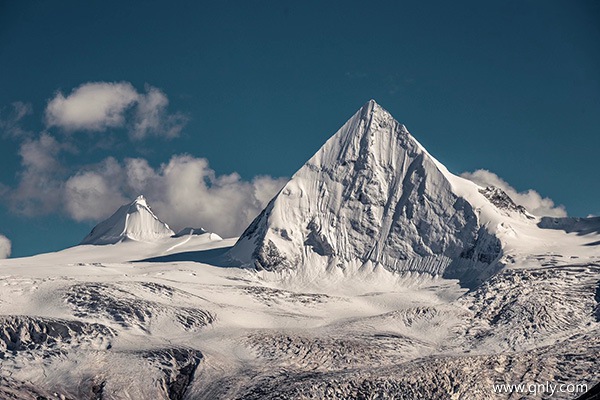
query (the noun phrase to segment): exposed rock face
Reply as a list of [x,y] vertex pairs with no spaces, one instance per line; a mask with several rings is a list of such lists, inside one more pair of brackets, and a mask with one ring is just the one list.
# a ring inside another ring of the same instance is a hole
[[495,206],[500,210],[511,212],[516,212],[526,216],[527,218],[531,219],[535,218],[522,206],[515,203],[504,191],[497,187],[493,186],[488,186],[484,189],[481,189],[480,192]]
[[0,316],[0,357],[4,357],[4,352],[13,352],[40,350],[44,351],[48,354],[58,353],[57,349],[63,346],[76,345],[82,347],[87,346],[93,348],[103,349],[110,346],[110,341],[115,334],[113,330],[103,325],[94,323],[85,323],[78,321],[70,321],[58,319],[30,317],[26,316],[10,315],[8,316]]
[[497,259],[501,250],[470,263],[481,234],[478,218],[471,204],[457,193],[437,163],[410,134],[407,129],[376,103],[371,100],[356,113],[291,179],[243,234],[230,253],[231,257],[246,265],[261,269],[271,270],[343,267],[350,262],[379,264],[390,271],[415,271],[441,275],[451,262],[462,258],[466,260],[461,269],[483,262],[490,263]]

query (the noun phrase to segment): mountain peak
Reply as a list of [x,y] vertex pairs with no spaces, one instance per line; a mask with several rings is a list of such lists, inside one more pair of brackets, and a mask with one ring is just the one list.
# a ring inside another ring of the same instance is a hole
[[[407,129],[374,101],[370,100],[339,129],[291,179],[243,234],[230,252],[230,256],[243,264],[266,270],[301,269],[312,275],[319,270],[345,270],[348,266],[379,265],[391,271],[406,272],[411,271],[426,272],[434,275],[443,274],[455,267],[462,269],[479,268],[478,251],[471,251],[487,234],[480,226],[473,206],[456,191],[449,174],[409,133]],[[500,256],[494,237],[484,242],[490,246],[490,254],[483,259],[492,261]],[[464,256],[470,259],[458,262]]]
[[144,241],[153,241],[172,236],[174,233],[167,224],[163,222],[154,214],[143,195],[139,195],[135,200],[128,204],[121,206],[112,216],[96,225],[88,235],[83,240],[80,244],[91,244],[98,245],[113,244],[121,242],[125,240]]

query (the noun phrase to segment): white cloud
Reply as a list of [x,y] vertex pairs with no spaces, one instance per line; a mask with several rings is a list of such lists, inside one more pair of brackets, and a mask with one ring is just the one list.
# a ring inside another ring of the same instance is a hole
[[0,259],[4,259],[9,257],[11,253],[11,241],[5,236],[0,234]]
[[[22,167],[18,175],[18,185],[11,187],[0,183],[0,197],[13,211],[30,217],[60,212],[77,221],[98,221],[108,217],[120,206],[142,193],[147,197],[161,218],[175,229],[187,226],[200,227],[228,236],[240,234],[286,181],[262,175],[246,182],[236,173],[220,175],[210,168],[207,159],[178,154],[159,167],[152,167],[144,158],[130,158],[121,162],[110,156],[99,163],[74,169],[66,161],[68,156],[65,152],[78,153],[72,136],[60,141],[48,129],[34,138],[32,133],[21,137],[20,154]],[[151,136],[177,137],[187,120],[184,115],[168,113],[169,99],[160,89],[147,85],[144,92],[138,92],[129,82],[90,82],[81,85],[67,94],[58,92],[48,102],[45,112],[46,128],[56,127],[67,132],[77,131],[101,132],[113,128],[128,129],[131,139],[138,140]],[[11,119],[16,123],[31,112],[31,107],[23,103],[14,103]]]
[[172,158],[168,164],[162,167],[152,189],[159,189],[159,192],[150,190],[151,197],[156,198],[155,209],[176,227],[180,228],[191,225],[199,225],[225,236],[232,236],[239,235],[260,212],[285,183],[285,179],[274,179],[270,177],[256,177],[250,182],[243,181],[237,173],[217,176],[213,170],[209,168],[208,161],[188,156],[177,156]]
[[130,158],[125,160],[125,166],[126,180],[129,187],[136,193],[140,193],[145,190],[148,186],[152,184],[157,177],[157,175],[153,168],[148,164],[147,160],[139,158]]
[[87,220],[97,221],[106,218],[120,206],[134,198],[139,194],[144,194],[159,217],[176,230],[187,226],[201,227],[224,236],[235,236],[240,234],[280,189],[287,180],[264,176],[256,177],[250,181],[243,181],[238,174],[218,175],[210,168],[207,160],[186,155],[172,156],[170,161],[154,170],[144,158],[127,159],[121,164],[111,158],[69,178],[65,186],[65,209],[69,216],[78,221]]
[[125,111],[138,101],[139,95],[131,84],[126,82],[116,83],[96,82],[83,84],[74,90],[66,97],[61,92],[57,92],[54,98],[49,101],[46,110],[46,122],[48,126],[57,126],[69,131],[80,130],[103,131],[109,128],[120,127],[125,124]]
[[120,192],[121,183],[122,179],[121,175],[123,171],[119,163],[110,156],[92,170],[82,171],[71,177],[67,181],[64,188],[65,207],[68,215],[76,221],[91,220],[101,220],[111,215],[120,206],[128,201]]
[[536,191],[531,189],[521,192],[519,192],[504,180],[494,173],[484,169],[480,169],[473,172],[464,172],[461,176],[472,181],[481,186],[494,186],[503,190],[516,204],[524,206],[528,211],[537,216],[544,216],[563,217],[568,216],[563,205],[556,206],[551,198],[543,197]]
[[64,151],[77,151],[45,131],[36,139],[28,139],[22,143],[19,152],[23,168],[19,174],[19,183],[13,188],[0,184],[0,198],[7,202],[13,212],[19,213],[30,217],[60,212],[77,221],[98,221],[108,217],[120,206],[143,194],[147,197],[160,217],[175,229],[188,226],[205,228],[226,236],[234,236],[241,233],[285,183],[286,179],[258,176],[246,182],[236,173],[220,175],[210,168],[208,160],[187,155],[174,155],[169,162],[154,168],[144,158],[128,158],[121,162],[110,156],[99,163],[85,166],[72,173],[61,161]]
[[162,136],[169,138],[177,137],[188,119],[181,114],[173,114],[169,115],[166,110],[169,103],[167,96],[161,90],[147,85],[146,89],[147,93],[139,96],[134,122],[130,132],[132,138],[139,140],[151,135]]
[[151,135],[172,138],[178,136],[187,120],[182,114],[168,114],[167,109],[169,102],[167,96],[157,88],[146,85],[146,93],[140,93],[128,82],[111,83],[107,82],[89,82],[76,87],[67,97],[60,91],[48,102],[45,113],[47,127],[58,127],[68,132],[80,130],[97,132],[106,130],[110,128],[127,128],[132,139],[139,140]]
[[60,178],[63,168],[57,160],[57,154],[66,147],[61,144],[52,136],[43,132],[38,139],[25,141],[21,145],[19,152],[23,169],[19,174],[19,185],[13,190],[5,190],[5,195],[13,211],[29,216],[45,214],[55,210],[61,205],[61,185]]
[[40,171],[49,170],[54,170],[58,167],[58,163],[56,157],[61,148],[61,146],[54,137],[47,133],[42,133],[38,140],[30,140],[26,141],[22,144],[19,152],[22,159],[22,163],[25,167]]

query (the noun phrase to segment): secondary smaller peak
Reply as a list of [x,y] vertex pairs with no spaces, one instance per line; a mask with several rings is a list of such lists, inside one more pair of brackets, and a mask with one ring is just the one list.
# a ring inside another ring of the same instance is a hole
[[84,238],[81,244],[91,244],[95,245],[114,244],[127,240],[150,242],[158,240],[172,236],[174,233],[167,224],[161,221],[154,213],[146,201],[143,195],[139,195],[133,202],[122,206],[111,216],[94,227],[90,233]]

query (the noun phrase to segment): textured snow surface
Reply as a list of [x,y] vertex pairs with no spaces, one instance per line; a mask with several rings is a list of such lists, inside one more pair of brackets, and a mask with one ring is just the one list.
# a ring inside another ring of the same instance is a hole
[[[0,398],[139,399],[387,398],[470,399],[515,398],[491,393],[493,383],[550,382],[597,384],[600,380],[600,254],[584,244],[600,239],[598,234],[580,235],[536,228],[549,246],[546,252],[512,251],[505,268],[471,292],[461,288],[457,281],[412,273],[399,274],[383,270],[350,279],[315,282],[311,291],[284,281],[279,282],[248,269],[218,267],[195,262],[127,262],[181,251],[208,252],[230,248],[235,240],[189,242],[188,238],[167,238],[161,243],[125,242],[109,246],[80,246],[57,253],[0,261]],[[551,246],[556,238],[563,238],[563,247]],[[576,397],[561,393],[552,398],[568,399]]]
[[152,212],[144,197],[140,195],[138,198],[131,203],[121,207],[110,217],[106,220],[98,224],[83,240],[80,244],[104,245],[117,243],[127,239],[139,241],[152,241],[174,235],[174,232]]
[[[239,240],[189,228],[175,235],[152,213],[142,198],[122,208],[90,234],[91,243],[107,245],[81,245],[58,252],[17,259],[0,260],[0,398],[12,399],[495,399],[548,398],[549,394],[493,394],[493,384],[587,384],[589,388],[600,383],[600,219],[534,218],[497,188],[483,188],[450,173],[381,108],[371,101],[340,130],[291,180]],[[575,399],[579,394],[555,393],[553,399]]]

